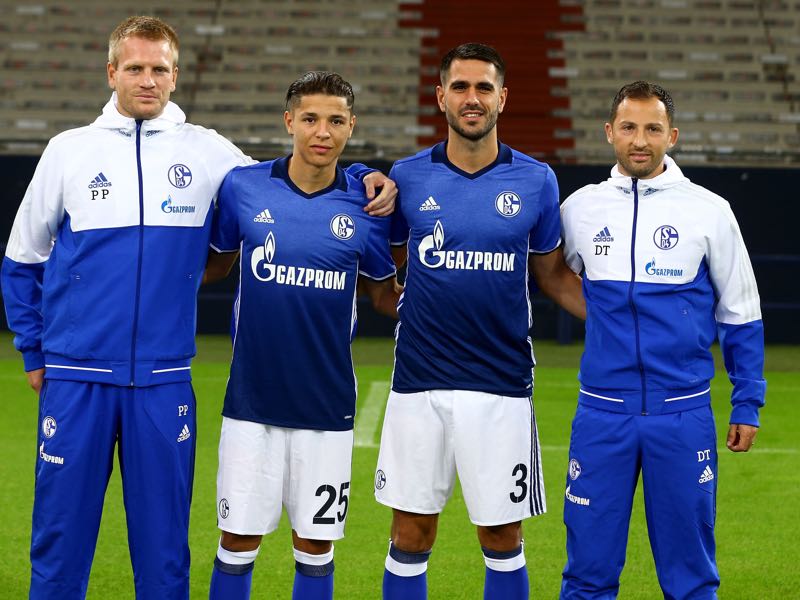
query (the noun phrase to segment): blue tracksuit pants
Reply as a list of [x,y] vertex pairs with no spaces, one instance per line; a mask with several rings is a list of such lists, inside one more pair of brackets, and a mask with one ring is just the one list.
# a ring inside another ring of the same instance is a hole
[[563,572],[561,595],[562,600],[585,599],[613,599],[617,597],[620,577],[624,564],[633,496],[640,472],[642,476],[647,526],[659,582],[666,599],[715,599],[719,578],[715,560],[714,528],[717,482],[717,459],[715,426],[710,406],[677,413],[645,416],[614,413],[579,405],[573,421],[564,507],[564,521],[567,528],[567,562]]
[[189,382],[134,388],[102,384],[47,379],[40,395],[39,422],[31,551],[32,566],[30,596],[32,600],[68,600],[84,598],[95,548],[107,484],[112,470],[115,445],[118,450],[128,531],[128,540],[138,600],[185,600],[189,598],[189,563],[188,530],[196,438],[194,393]]

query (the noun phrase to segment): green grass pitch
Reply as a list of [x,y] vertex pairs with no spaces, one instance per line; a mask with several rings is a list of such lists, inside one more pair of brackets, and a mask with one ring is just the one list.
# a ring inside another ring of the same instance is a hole
[[[797,597],[797,551],[800,487],[797,398],[800,393],[800,347],[769,347],[767,354],[768,397],[756,450],[735,456],[724,448],[730,386],[723,371],[713,381],[714,408],[717,415],[720,461],[717,525],[718,559],[722,580],[719,598],[761,600]],[[363,339],[353,345],[359,383],[359,403],[347,537],[336,544],[336,597],[343,599],[378,599],[389,533],[390,510],[374,502],[372,484],[380,424],[391,371],[392,340]],[[564,559],[564,530],[561,518],[570,423],[575,407],[577,362],[581,347],[537,343],[535,404],[543,450],[548,514],[524,522],[524,531],[532,598],[557,599]],[[26,598],[29,573],[28,553],[37,429],[37,400],[28,388],[8,334],[0,336],[0,394],[3,416],[0,420],[0,520],[5,526],[0,542],[0,596],[11,599]],[[207,598],[209,579],[218,536],[215,526],[215,481],[221,404],[228,370],[229,351],[224,338],[201,337],[193,372],[198,404],[197,459],[190,537],[192,553],[192,599]],[[468,521],[458,487],[441,517],[439,536],[428,567],[430,599],[482,599],[484,565],[473,527]],[[87,598],[95,600],[134,598],[118,472],[111,477]],[[293,571],[289,526],[284,520],[279,530],[265,539],[254,573],[253,598],[290,599]],[[651,599],[660,597],[647,538],[640,489],[633,513],[621,599]]]

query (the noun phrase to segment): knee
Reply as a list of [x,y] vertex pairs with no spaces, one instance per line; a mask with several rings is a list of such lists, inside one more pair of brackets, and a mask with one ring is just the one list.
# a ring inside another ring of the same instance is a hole
[[323,555],[329,553],[333,546],[332,542],[328,540],[319,540],[300,538],[293,530],[292,534],[293,540],[293,545],[295,549],[301,552],[312,555]]
[[522,541],[522,533],[521,522],[514,522],[514,523],[492,526],[478,526],[478,536],[481,546],[490,550],[501,552],[506,552],[511,551],[519,547]]
[[430,551],[436,538],[438,519],[438,515],[423,515],[395,510],[392,525],[392,542],[395,547],[405,552],[413,553],[426,552]]
[[232,552],[247,552],[259,549],[262,537],[261,535],[243,535],[222,531],[220,543],[223,549]]

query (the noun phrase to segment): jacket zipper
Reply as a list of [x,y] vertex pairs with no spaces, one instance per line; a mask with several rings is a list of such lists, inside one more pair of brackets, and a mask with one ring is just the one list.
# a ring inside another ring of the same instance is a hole
[[134,386],[135,380],[135,368],[136,342],[138,331],[139,308],[141,288],[142,265],[143,243],[144,221],[143,179],[141,161],[141,129],[143,121],[140,119],[136,119],[136,155],[138,182],[139,202],[139,236],[136,284],[134,300],[134,313],[132,330],[130,380],[130,386]]
[[642,396],[641,397],[641,415],[647,415],[646,392],[646,383],[644,366],[641,354],[639,321],[637,309],[634,300],[634,290],[636,275],[636,267],[635,250],[637,226],[638,208],[638,178],[632,178],[632,190],[634,199],[631,250],[631,277],[628,294],[628,302],[632,313],[634,324],[635,343],[637,360],[641,383]]

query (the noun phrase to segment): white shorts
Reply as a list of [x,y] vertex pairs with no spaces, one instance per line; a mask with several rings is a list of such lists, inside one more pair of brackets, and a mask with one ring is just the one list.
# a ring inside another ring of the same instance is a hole
[[512,523],[546,511],[540,451],[532,401],[528,398],[506,397],[479,392],[456,390],[434,390],[408,394],[390,392],[385,415],[375,481],[375,494],[378,502],[400,510],[420,514],[439,514],[453,490],[456,473],[459,478],[470,519],[476,525],[490,526]]
[[270,533],[278,527],[283,506],[286,510],[291,526],[301,538],[317,540],[337,540],[343,537],[346,516],[349,504],[353,431],[323,431],[285,428],[223,417],[219,449],[219,467],[217,479],[217,503],[218,527],[224,531],[242,535],[262,535]]

